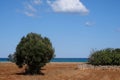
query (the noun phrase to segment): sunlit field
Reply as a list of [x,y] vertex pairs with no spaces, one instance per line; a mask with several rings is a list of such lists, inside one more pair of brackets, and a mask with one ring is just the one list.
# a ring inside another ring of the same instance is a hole
[[85,69],[83,70],[78,68],[78,65],[81,63],[49,63],[44,67],[43,67],[41,71],[42,71],[43,74],[35,75],[25,75],[24,72],[24,67],[23,69],[19,69],[14,63],[0,63],[0,80],[120,80],[120,69],[112,69],[108,70],[102,69],[96,70],[98,69]]

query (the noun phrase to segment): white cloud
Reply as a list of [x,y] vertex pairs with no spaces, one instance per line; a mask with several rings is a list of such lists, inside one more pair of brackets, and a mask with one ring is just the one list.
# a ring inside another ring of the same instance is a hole
[[41,0],[32,0],[32,3],[36,5],[37,5],[41,4]]
[[86,23],[85,21],[85,26],[91,27],[89,26],[94,26],[95,23],[91,21],[87,21]]
[[[61,12],[74,13],[78,13],[84,15],[88,13],[90,11],[85,7],[87,6],[83,5],[83,3],[79,0],[46,0],[47,4],[45,4],[50,6],[48,7],[51,7],[53,11],[57,12]],[[23,2],[24,4],[23,3],[24,6],[22,11],[19,11],[28,16],[33,16],[31,17],[35,16],[39,16],[40,10],[44,10],[45,12],[45,8],[47,11],[47,8],[45,7],[40,7],[44,5],[40,5],[42,4],[42,0],[27,0]]]
[[23,12],[25,15],[33,17],[33,16],[37,16],[38,11],[39,11],[37,7],[39,7],[40,3],[41,5],[41,0],[30,0],[26,2],[24,2],[24,8]]
[[34,13],[26,12],[28,11],[24,12],[24,14],[31,17],[35,16],[35,14]]
[[47,0],[48,3],[52,8],[55,12],[67,12],[74,13],[87,14],[89,12],[87,8],[86,8],[84,4],[83,6],[83,3],[79,0],[57,0],[53,1]]
[[31,12],[36,12],[37,10],[30,4],[25,4],[25,10],[27,10]]

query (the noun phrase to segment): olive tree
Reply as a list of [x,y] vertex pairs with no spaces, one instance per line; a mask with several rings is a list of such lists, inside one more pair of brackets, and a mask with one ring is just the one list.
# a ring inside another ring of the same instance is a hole
[[21,40],[17,46],[16,48],[15,57],[15,61],[19,68],[21,68],[25,65],[26,66],[25,73],[30,74],[36,74],[40,73],[40,69],[44,66],[45,66],[46,63],[51,62],[49,61],[53,58],[54,54],[54,49],[51,42],[50,41],[47,37],[42,37],[41,35],[34,33],[28,33],[27,36],[23,36],[21,39]]

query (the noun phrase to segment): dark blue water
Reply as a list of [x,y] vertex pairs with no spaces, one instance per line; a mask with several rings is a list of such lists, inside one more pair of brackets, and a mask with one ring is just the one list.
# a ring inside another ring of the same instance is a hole
[[[88,58],[55,58],[50,61],[52,62],[87,62],[88,60]],[[8,58],[0,58],[0,62],[8,62],[9,61]]]
[[88,58],[55,58],[50,61],[52,62],[87,62],[88,60]]
[[9,61],[8,58],[0,58],[0,62],[8,62]]

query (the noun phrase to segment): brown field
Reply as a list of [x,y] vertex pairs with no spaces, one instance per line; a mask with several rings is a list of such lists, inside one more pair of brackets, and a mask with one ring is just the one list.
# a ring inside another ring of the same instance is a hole
[[24,71],[24,69],[19,69],[15,64],[11,63],[0,63],[0,80],[120,80],[120,70],[111,70],[113,69],[109,70],[99,69],[100,70],[92,69],[88,69],[82,70],[78,68],[78,64],[80,63],[51,63],[47,64],[44,68],[43,66],[42,73],[43,71],[44,75],[26,75],[22,74]]

